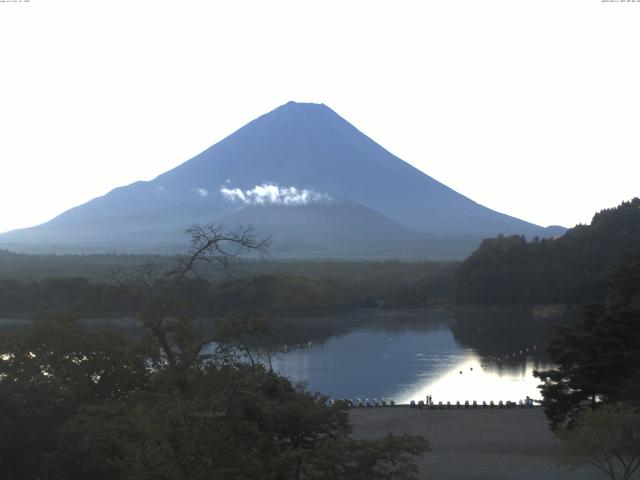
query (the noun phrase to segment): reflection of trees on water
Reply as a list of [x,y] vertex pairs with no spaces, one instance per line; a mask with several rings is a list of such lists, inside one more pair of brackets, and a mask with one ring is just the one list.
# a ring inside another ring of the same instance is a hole
[[[314,344],[320,345],[332,338],[346,335],[357,329],[366,329],[376,331],[384,331],[390,334],[410,330],[422,332],[449,328],[448,321],[451,313],[445,310],[425,309],[388,310],[378,309],[360,309],[356,310],[330,311],[322,313],[294,313],[271,316],[271,335],[273,340],[290,346]],[[105,318],[81,319],[80,323],[86,328],[113,328],[135,338],[141,337],[144,332],[142,324],[135,318]],[[195,326],[205,335],[211,336],[215,329],[216,318],[201,318],[194,321]],[[4,319],[0,324],[0,331],[29,327],[33,322],[25,320]]]
[[546,346],[557,325],[575,323],[579,314],[579,309],[568,307],[548,307],[544,308],[531,306],[502,306],[498,307],[458,307],[453,310],[449,324],[456,340],[463,345],[473,349],[482,357],[489,359],[496,369],[502,365],[509,366],[510,370],[517,366],[525,369],[525,361],[529,359],[536,363],[544,363],[546,359]]
[[322,344],[329,339],[346,335],[357,329],[363,329],[386,332],[390,334],[410,330],[422,332],[449,328],[448,321],[450,313],[443,310],[426,309],[386,310],[366,309],[327,313],[323,315],[291,315],[272,319],[274,334],[284,342],[291,345],[306,344],[310,341],[314,344]]
[[[273,336],[284,343],[291,345],[312,343],[320,346],[329,339],[346,335],[356,330],[384,331],[390,335],[406,331],[425,332],[446,329],[450,329],[458,343],[474,350],[483,358],[500,358],[505,365],[521,365],[524,359],[528,357],[535,361],[545,361],[545,347],[556,326],[575,322],[579,316],[579,309],[566,307],[499,306],[495,307],[456,307],[450,310],[436,309],[413,309],[399,310],[369,309],[292,314],[271,317]],[[127,331],[131,335],[139,335],[141,328],[136,319],[118,319],[114,320],[90,320],[82,323],[106,325]],[[200,328],[208,333],[214,330],[215,319],[202,319],[199,323]]]
[[[505,368],[512,372],[516,369],[527,369],[525,361],[533,362],[534,367],[546,364],[545,346],[559,324],[572,324],[579,318],[580,308],[560,307],[500,306],[496,307],[456,307],[450,310],[436,309],[417,309],[395,310],[373,309],[338,311],[281,315],[272,317],[272,340],[293,348],[297,346],[321,345],[331,338],[347,335],[356,330],[382,331],[390,336],[407,331],[423,332],[450,329],[456,341],[463,346],[474,350],[485,362],[484,367],[499,372]],[[86,327],[106,326],[126,331],[131,336],[140,336],[142,332],[141,325],[134,318],[124,319],[102,319],[86,320],[82,322]],[[214,330],[215,319],[201,319],[198,323],[203,332],[210,333]]]

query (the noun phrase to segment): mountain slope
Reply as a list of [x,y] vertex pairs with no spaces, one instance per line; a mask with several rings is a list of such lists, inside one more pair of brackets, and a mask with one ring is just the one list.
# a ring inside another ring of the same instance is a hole
[[191,223],[216,221],[237,211],[239,206],[255,206],[255,198],[240,201],[228,192],[247,193],[262,185],[277,185],[285,189],[293,187],[330,198],[340,198],[354,201],[411,230],[447,238],[462,237],[476,240],[501,233],[546,236],[549,232],[538,226],[488,209],[459,194],[391,154],[324,105],[290,102],[253,121],[192,159],[148,182],[139,182],[115,189],[106,195],[69,210],[43,225],[0,235],[0,243],[17,242],[97,245],[136,243],[140,245],[175,244],[182,230]]
[[272,256],[289,256],[290,252],[296,252],[297,257],[370,258],[391,258],[404,260],[417,259],[454,259],[470,254],[477,245],[474,241],[460,239],[443,239],[439,237],[410,230],[396,222],[366,207],[348,200],[338,200],[328,203],[292,206],[274,205],[245,207],[234,213],[219,219],[221,223],[230,226],[237,224],[253,225],[260,234],[270,236],[273,246],[270,252]]

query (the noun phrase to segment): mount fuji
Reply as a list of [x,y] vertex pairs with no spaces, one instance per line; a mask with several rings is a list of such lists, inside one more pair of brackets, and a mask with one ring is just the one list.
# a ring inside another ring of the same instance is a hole
[[390,153],[325,105],[289,102],[256,119],[193,158],[149,181],[141,181],[115,189],[105,195],[66,211],[45,224],[0,234],[0,245],[13,250],[61,252],[158,252],[184,249],[187,239],[183,233],[192,223],[253,224],[259,235],[272,236],[272,254],[281,257],[451,259],[464,257],[474,249],[482,238],[503,234],[549,237],[563,233],[563,227],[542,227],[486,208],[439,182]]

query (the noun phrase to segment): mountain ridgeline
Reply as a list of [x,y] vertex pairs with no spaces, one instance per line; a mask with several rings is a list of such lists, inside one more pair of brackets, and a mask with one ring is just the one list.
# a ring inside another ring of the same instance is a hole
[[605,300],[610,274],[625,265],[625,255],[640,248],[640,198],[635,198],[612,209],[607,209],[595,214],[590,225],[578,225],[557,239],[535,239],[529,243],[523,236],[501,236],[483,241],[479,248],[456,269],[453,286],[453,300],[460,304],[577,303]]
[[373,141],[325,105],[290,102],[258,118],[190,160],[150,181],[142,181],[120,188],[61,214],[45,224],[0,235],[0,246],[21,251],[58,252],[172,252],[184,250],[188,238],[183,233],[192,223],[255,224],[260,235],[272,237],[272,253],[274,257],[441,259],[460,259],[472,252],[483,238],[500,234],[548,237],[564,232],[561,227],[544,228],[489,209],[456,192],[398,158]]

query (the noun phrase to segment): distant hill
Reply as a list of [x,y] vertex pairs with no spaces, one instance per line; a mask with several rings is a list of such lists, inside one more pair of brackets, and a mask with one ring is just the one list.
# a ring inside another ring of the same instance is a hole
[[437,236],[415,232],[392,220],[364,206],[350,200],[337,200],[330,203],[293,206],[272,205],[260,206],[249,206],[222,218],[220,222],[226,225],[242,224],[255,226],[257,231],[270,237],[273,245],[269,255],[276,257],[289,256],[290,252],[295,252],[299,258],[313,258],[324,257],[361,259],[374,258],[394,258],[404,260],[428,257],[436,259],[455,259],[471,253],[478,243],[467,239],[444,239]]
[[501,236],[483,241],[479,248],[459,266],[455,275],[453,296],[458,303],[484,304],[499,303],[576,303],[605,300],[610,273],[623,262],[623,256],[630,251],[640,248],[640,199],[635,198],[612,209],[608,209],[595,214],[590,225],[578,225],[557,239],[537,240],[529,242],[522,236]]
[[192,223],[228,221],[233,218],[253,219],[275,236],[274,252],[291,257],[311,255],[331,256],[372,254],[392,258],[406,256],[405,247],[420,258],[463,258],[482,238],[498,235],[554,236],[565,230],[560,227],[548,229],[490,210],[447,187],[393,155],[358,130],[325,105],[290,102],[255,120],[190,160],[148,182],[135,182],[65,212],[45,224],[0,235],[0,246],[45,251],[167,251],[184,248],[187,240],[182,233]]

